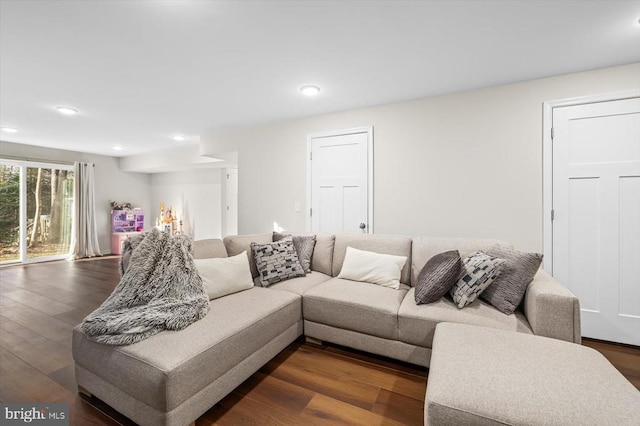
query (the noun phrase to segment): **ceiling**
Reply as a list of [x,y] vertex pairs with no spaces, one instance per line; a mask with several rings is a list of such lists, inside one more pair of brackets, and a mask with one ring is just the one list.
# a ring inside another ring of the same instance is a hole
[[[0,134],[1,140],[116,156],[128,156],[196,144],[204,133],[466,90],[636,62],[640,62],[640,2],[636,1],[337,1],[24,1],[0,0],[0,126],[16,127],[20,132]],[[298,92],[303,84],[320,85],[322,93],[311,99]],[[80,114],[65,117],[56,111],[55,106],[74,106]],[[180,132],[188,138],[178,143],[170,137]]]

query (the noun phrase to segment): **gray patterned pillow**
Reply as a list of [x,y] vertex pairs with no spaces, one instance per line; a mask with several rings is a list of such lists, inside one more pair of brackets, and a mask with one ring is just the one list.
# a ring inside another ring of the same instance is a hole
[[454,285],[451,290],[451,295],[458,308],[463,308],[474,301],[500,274],[505,260],[503,259],[488,255],[482,252],[478,251],[463,259],[463,270],[462,275]]
[[[301,265],[305,273],[311,273],[311,262],[316,242],[316,235],[310,236],[292,236],[294,246],[296,250]],[[273,241],[279,241],[286,237],[292,235],[275,232],[273,234]]]
[[462,268],[462,261],[459,252],[456,250],[441,253],[434,256],[426,263],[418,275],[415,287],[415,298],[416,304],[424,304],[436,302],[442,298],[452,287],[460,276]]
[[297,277],[305,276],[305,273],[300,264],[292,239],[288,237],[280,241],[266,244],[251,243],[251,248],[256,264],[261,285],[265,287],[278,282]]
[[497,245],[490,248],[487,252],[487,254],[505,259],[505,263],[501,274],[490,287],[480,297],[500,311],[508,315],[513,313],[517,308],[521,302],[528,286],[533,279],[539,268],[543,258],[543,254],[521,252]]

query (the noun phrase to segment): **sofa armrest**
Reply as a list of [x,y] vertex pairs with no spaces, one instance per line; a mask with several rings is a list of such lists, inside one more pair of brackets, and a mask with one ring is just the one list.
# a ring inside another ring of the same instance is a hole
[[559,282],[541,268],[534,277],[533,281],[529,285],[523,301],[524,312],[532,329],[535,334],[581,344],[580,311],[578,298]]

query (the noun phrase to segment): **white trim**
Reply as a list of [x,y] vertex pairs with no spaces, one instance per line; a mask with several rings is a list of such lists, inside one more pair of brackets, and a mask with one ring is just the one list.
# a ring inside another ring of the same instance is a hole
[[26,242],[28,221],[27,214],[27,175],[27,167],[24,163],[20,165],[19,188],[19,216],[20,214],[19,223],[19,254],[19,262],[24,264],[27,259],[27,246]]
[[363,127],[358,127],[346,129],[341,130],[333,131],[320,132],[308,135],[307,137],[308,141],[311,138],[319,138],[339,136],[354,134],[363,133],[367,133],[372,134],[373,126],[361,126]]
[[311,134],[307,136],[307,169],[306,173],[307,185],[306,204],[307,208],[306,215],[306,230],[311,232],[311,215],[310,215],[312,191],[312,182],[311,172],[312,162],[311,158],[312,150],[312,140],[319,138],[339,136],[352,134],[363,133],[367,133],[367,149],[368,171],[368,215],[367,219],[368,223],[367,230],[369,234],[374,234],[374,213],[373,209],[374,203],[374,169],[373,171],[374,163],[373,158],[374,154],[373,145],[373,126],[359,127],[335,131],[330,131]]
[[312,201],[311,197],[312,177],[311,163],[312,147],[312,143],[313,135],[307,135],[307,141],[306,164],[307,164],[306,171],[306,210],[304,214],[306,218],[305,223],[306,231],[309,232],[311,231],[311,205]]
[[27,160],[20,160],[9,158],[4,158],[0,155],[0,163],[18,167],[23,166],[33,168],[39,168],[61,170],[74,171],[74,165],[51,162],[47,162]]
[[574,106],[584,104],[621,100],[640,97],[640,90],[635,89],[604,94],[591,95],[543,102],[543,238],[544,270],[553,276],[553,233],[551,217],[551,211],[553,207],[553,146],[551,136],[551,130],[553,126],[553,109],[559,107]]
[[25,258],[25,260],[21,263],[24,264],[29,264],[45,262],[51,261],[62,260],[66,260],[70,259],[70,254],[66,253],[68,254],[61,254],[49,256],[34,257],[30,258]]
[[367,129],[368,137],[368,147],[367,151],[368,161],[368,234],[374,234],[374,161],[373,138],[374,136],[373,131],[373,127],[369,126]]

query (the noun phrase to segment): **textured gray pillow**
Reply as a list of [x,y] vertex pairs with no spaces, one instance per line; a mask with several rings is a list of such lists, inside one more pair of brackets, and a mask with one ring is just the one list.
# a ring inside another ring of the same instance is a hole
[[[296,250],[301,265],[305,273],[311,273],[311,262],[316,242],[316,235],[310,236],[292,236],[294,246]],[[273,232],[273,242],[279,241],[286,237],[292,235],[277,232]]]
[[463,259],[463,272],[461,277],[454,285],[451,289],[451,295],[458,308],[463,308],[474,301],[483,291],[489,287],[500,274],[505,260],[478,251]]
[[261,285],[265,287],[278,282],[297,277],[305,276],[305,273],[301,266],[291,238],[288,237],[280,241],[266,244],[251,243],[251,248],[256,264]]
[[458,251],[454,250],[441,253],[434,256],[426,263],[418,275],[415,287],[415,300],[416,304],[423,304],[432,303],[438,301],[450,290],[460,276],[462,268],[462,260]]
[[480,297],[500,311],[506,314],[512,314],[517,308],[521,302],[528,286],[539,268],[542,261],[543,255],[538,253],[529,253],[516,251],[502,246],[497,245],[490,248],[486,253],[506,260],[501,274],[495,281]]

